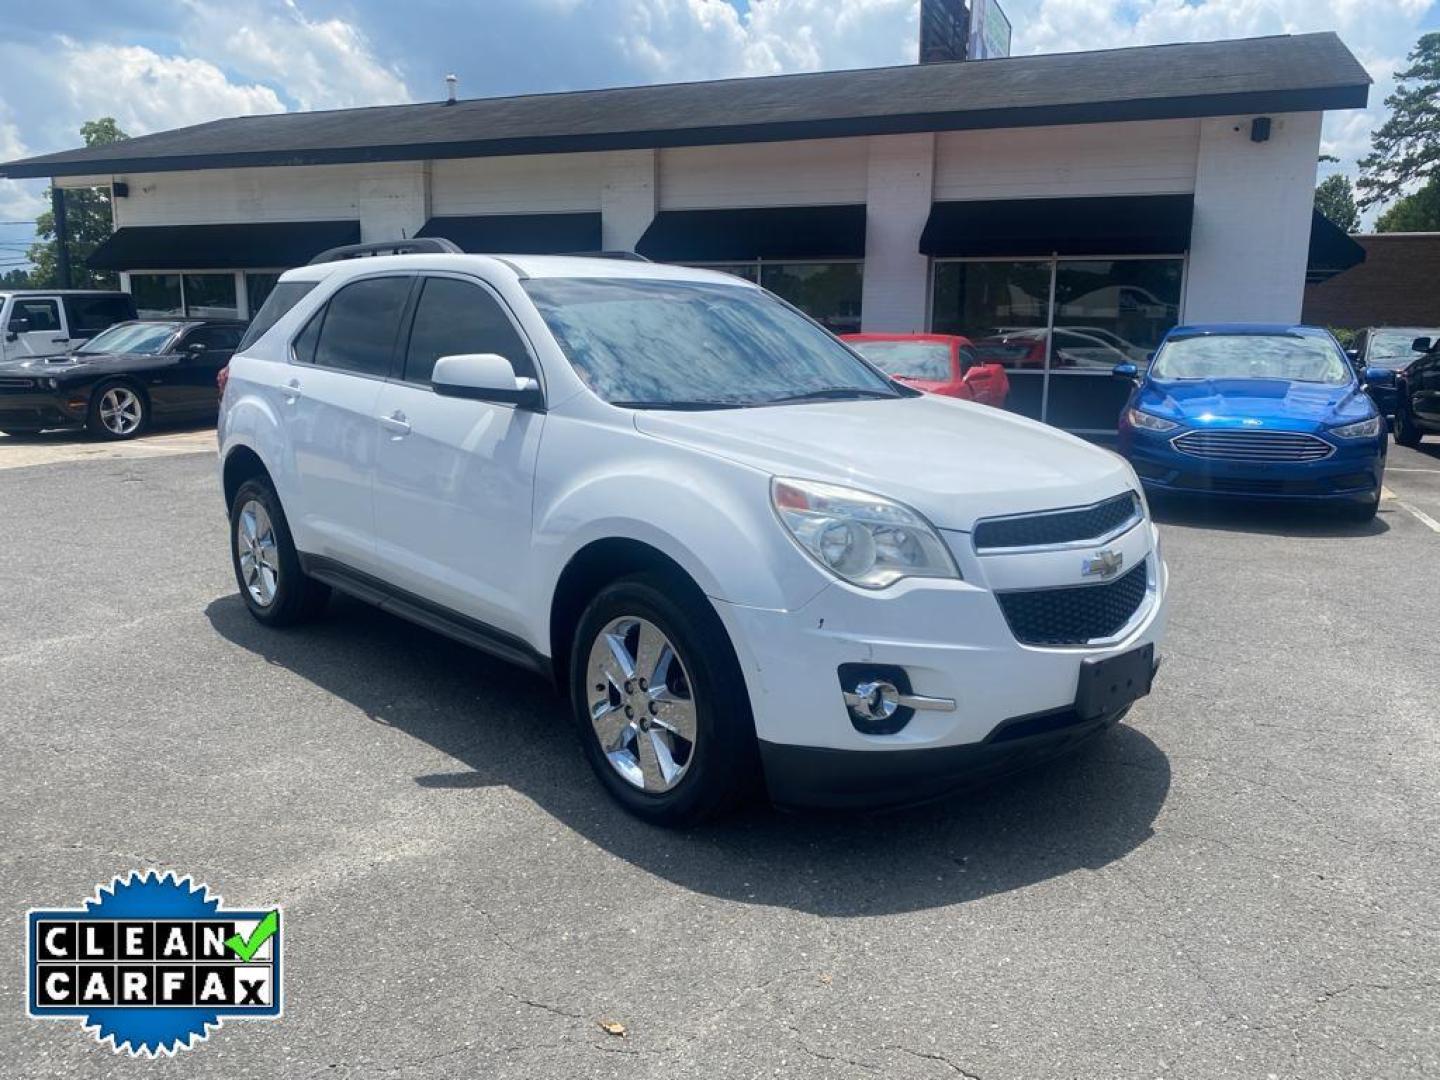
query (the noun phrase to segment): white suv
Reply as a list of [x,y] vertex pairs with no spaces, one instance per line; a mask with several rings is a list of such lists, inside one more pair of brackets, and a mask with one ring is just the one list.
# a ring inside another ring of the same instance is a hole
[[316,615],[332,587],[554,678],[569,696],[583,746],[602,784],[628,809],[655,822],[685,824],[722,810],[761,781],[777,803],[850,806],[916,801],[1072,746],[1114,723],[1150,686],[1163,626],[1167,574],[1136,476],[1119,456],[1037,423],[970,403],[920,394],[893,382],[807,318],[760,288],[722,273],[602,258],[467,255],[422,253],[331,260],[285,273],[230,365],[218,436],[240,596],[257,620],[279,627]]

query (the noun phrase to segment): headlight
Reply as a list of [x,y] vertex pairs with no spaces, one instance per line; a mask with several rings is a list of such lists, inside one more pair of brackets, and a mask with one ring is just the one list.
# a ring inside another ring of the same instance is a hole
[[1380,433],[1382,421],[1378,415],[1362,421],[1330,429],[1332,434],[1342,438],[1359,438],[1374,437]]
[[1135,408],[1128,408],[1126,414],[1128,422],[1134,427],[1155,432],[1166,432],[1174,429],[1179,425],[1174,422],[1148,413]]
[[904,577],[957,578],[961,576],[948,549],[934,528],[916,512],[891,500],[867,492],[825,483],[775,478],[771,485],[771,502],[782,524],[804,551],[828,571],[853,584],[870,589],[881,589]]

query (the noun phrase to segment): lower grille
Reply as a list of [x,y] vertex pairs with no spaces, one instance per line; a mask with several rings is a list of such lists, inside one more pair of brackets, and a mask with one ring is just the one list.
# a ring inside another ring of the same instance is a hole
[[1082,645],[1094,640],[1114,637],[1133,618],[1144,600],[1148,586],[1148,561],[1140,564],[1111,583],[999,593],[997,597],[1010,629],[1019,642],[1031,645]]
[[1174,448],[1189,455],[1219,460],[1273,462],[1305,462],[1323,460],[1331,455],[1335,448],[1329,443],[1315,436],[1303,433],[1253,430],[1226,429],[1187,432],[1171,440]]

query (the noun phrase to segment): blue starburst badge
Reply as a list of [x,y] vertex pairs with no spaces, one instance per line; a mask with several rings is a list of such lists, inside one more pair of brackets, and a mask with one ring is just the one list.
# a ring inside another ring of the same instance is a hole
[[115,879],[77,909],[30,910],[27,921],[27,1007],[32,1018],[80,1017],[84,1028],[115,1051],[152,1057],[194,1047],[229,1017],[276,1018],[282,1011],[280,909],[231,910],[189,878],[152,870]]

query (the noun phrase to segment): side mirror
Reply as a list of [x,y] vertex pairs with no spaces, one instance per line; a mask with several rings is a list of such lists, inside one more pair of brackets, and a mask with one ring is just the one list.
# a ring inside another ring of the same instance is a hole
[[1365,384],[1371,386],[1392,387],[1396,385],[1395,371],[1386,368],[1374,367],[1369,367],[1364,369],[1362,377]]
[[1415,338],[1412,342],[1412,351],[1424,353],[1430,351],[1432,347],[1432,338],[1427,336]]
[[1111,371],[1115,377],[1129,380],[1133,380],[1138,377],[1139,373],[1137,365],[1129,361],[1123,361],[1115,365]]
[[204,343],[198,342],[190,343],[185,346],[185,352],[198,355],[205,352],[209,349]]
[[431,377],[432,389],[439,395],[510,404],[523,409],[542,411],[545,405],[539,383],[533,378],[517,377],[510,361],[497,353],[477,354],[460,354],[440,357],[436,362]]

